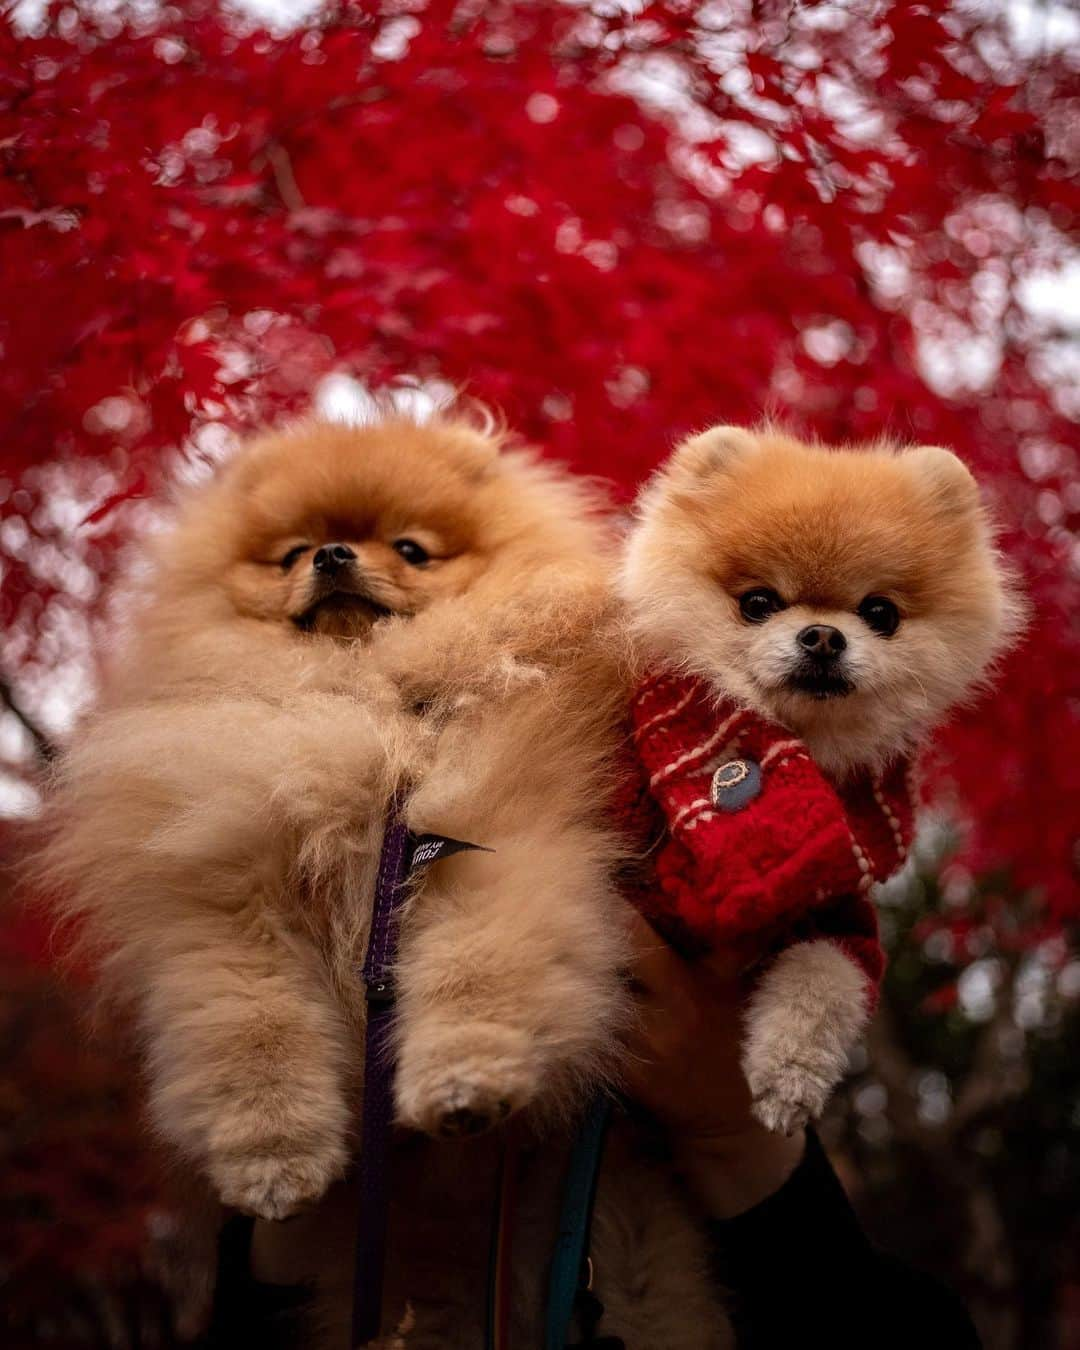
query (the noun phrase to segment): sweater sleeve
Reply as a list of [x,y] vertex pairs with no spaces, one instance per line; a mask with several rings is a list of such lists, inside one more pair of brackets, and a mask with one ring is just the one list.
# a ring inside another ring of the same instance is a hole
[[877,1350],[932,1344],[959,1350],[977,1350],[981,1343],[966,1309],[954,1293],[931,1277],[876,1250],[865,1234],[815,1134],[809,1130],[805,1158],[781,1189],[751,1210],[732,1219],[709,1221],[709,1233],[717,1280],[722,1285],[736,1330],[738,1350],[773,1350],[781,1346],[820,1343],[832,1348],[873,1346]]

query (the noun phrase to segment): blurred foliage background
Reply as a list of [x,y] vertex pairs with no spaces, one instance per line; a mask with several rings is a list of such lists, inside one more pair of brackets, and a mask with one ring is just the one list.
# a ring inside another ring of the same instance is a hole
[[0,1299],[6,1345],[169,1346],[184,1334],[190,1281],[168,1187],[139,1127],[137,1073],[116,1038],[83,1034],[91,970],[58,975],[56,940],[8,898],[10,870],[35,812],[46,764],[93,696],[95,661],[118,618],[113,589],[141,535],[158,527],[158,489],[208,471],[245,429],[315,406],[330,416],[361,416],[376,389],[423,408],[464,387],[548,452],[608,481],[622,503],[678,436],[712,421],[775,417],[833,442],[877,437],[953,445],[979,473],[1032,599],[1032,629],[991,695],[948,728],[928,765],[928,814],[917,868],[888,886],[881,905],[892,963],[881,1014],[825,1124],[824,1137],[874,1236],[962,1289],[992,1350],[1080,1346],[1080,952],[1077,948],[1077,567],[1080,274],[1080,18],[1066,0],[786,1],[275,0],[17,0],[0,14],[0,809],[0,1037]]

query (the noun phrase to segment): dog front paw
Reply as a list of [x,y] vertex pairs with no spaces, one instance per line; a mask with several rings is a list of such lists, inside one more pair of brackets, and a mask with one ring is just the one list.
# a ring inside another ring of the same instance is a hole
[[257,1217],[270,1220],[281,1220],[319,1199],[344,1170],[345,1152],[343,1147],[329,1145],[305,1151],[282,1152],[238,1151],[211,1157],[209,1165],[210,1177],[223,1203]]
[[742,1065],[752,1096],[752,1114],[770,1130],[790,1134],[809,1119],[820,1116],[831,1093],[846,1071],[849,1051],[866,1024],[868,1005],[865,975],[843,951],[827,940],[816,940],[787,947],[763,975],[748,1007]]
[[834,1081],[824,1081],[810,1070],[798,1065],[787,1064],[756,1072],[748,1070],[747,1076],[752,1096],[751,1110],[754,1117],[770,1131],[790,1135],[809,1120],[817,1118],[823,1111]]
[[521,1030],[490,1023],[475,1023],[425,1033],[424,1028],[413,1029],[403,1042],[396,1080],[397,1118],[401,1124],[442,1138],[458,1138],[478,1134],[497,1125],[531,1101],[538,1091],[542,1067],[535,1045]]

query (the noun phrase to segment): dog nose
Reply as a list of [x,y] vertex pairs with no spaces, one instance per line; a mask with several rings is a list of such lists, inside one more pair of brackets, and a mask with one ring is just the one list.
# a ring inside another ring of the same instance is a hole
[[809,654],[819,659],[832,660],[839,656],[846,648],[847,643],[843,633],[837,628],[827,625],[811,625],[801,630],[797,635],[796,641]]
[[348,545],[341,543],[333,543],[319,548],[313,556],[313,567],[316,572],[332,575],[350,562],[355,560],[357,555]]

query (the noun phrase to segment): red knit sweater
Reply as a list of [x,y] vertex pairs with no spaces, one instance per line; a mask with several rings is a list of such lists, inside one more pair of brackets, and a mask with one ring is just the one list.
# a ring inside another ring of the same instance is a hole
[[818,770],[804,744],[785,729],[735,705],[719,700],[701,680],[662,672],[647,679],[636,692],[631,709],[631,753],[615,811],[626,832],[640,844],[647,866],[632,886],[636,903],[675,944],[686,952],[743,945],[756,952],[815,937],[832,939],[864,970],[875,993],[884,967],[874,908],[867,893],[873,883],[889,877],[903,862],[912,837],[914,808],[908,760],[897,760],[882,774],[860,773],[835,786]]

